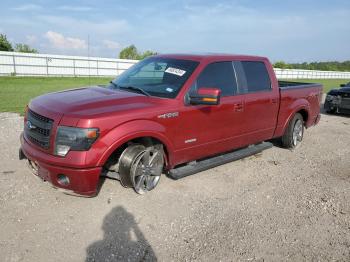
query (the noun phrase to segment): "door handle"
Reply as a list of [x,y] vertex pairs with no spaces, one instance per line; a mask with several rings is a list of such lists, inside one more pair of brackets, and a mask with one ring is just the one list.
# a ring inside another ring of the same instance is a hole
[[238,112],[242,112],[243,110],[243,103],[235,103],[234,106],[234,111]]
[[277,103],[277,98],[273,98],[269,101],[272,101],[270,102],[274,104]]

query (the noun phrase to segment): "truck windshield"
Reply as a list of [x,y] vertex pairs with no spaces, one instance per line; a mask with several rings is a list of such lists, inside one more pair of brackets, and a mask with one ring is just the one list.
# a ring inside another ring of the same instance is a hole
[[160,57],[151,57],[141,61],[122,73],[119,77],[112,81],[109,88],[116,89],[116,88],[140,93],[147,95],[169,98],[175,98],[178,93],[186,81],[193,72],[199,63],[195,61]]

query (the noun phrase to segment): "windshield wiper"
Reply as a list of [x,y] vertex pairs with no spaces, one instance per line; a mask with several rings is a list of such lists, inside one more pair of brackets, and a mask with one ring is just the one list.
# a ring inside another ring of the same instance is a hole
[[146,96],[152,96],[149,93],[142,89],[138,87],[130,86],[117,86],[117,85],[113,83],[113,84],[121,89],[125,90],[129,90],[136,91],[139,93],[141,93],[145,95]]

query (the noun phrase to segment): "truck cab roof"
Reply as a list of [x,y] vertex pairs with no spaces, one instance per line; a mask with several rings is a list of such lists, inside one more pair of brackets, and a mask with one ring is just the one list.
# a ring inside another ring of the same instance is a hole
[[245,60],[260,61],[267,60],[267,58],[266,57],[256,56],[247,55],[233,54],[211,53],[195,53],[191,54],[162,54],[155,56],[158,57],[164,57],[177,59],[190,60],[198,61],[209,60],[213,61],[218,60],[218,61],[227,60]]

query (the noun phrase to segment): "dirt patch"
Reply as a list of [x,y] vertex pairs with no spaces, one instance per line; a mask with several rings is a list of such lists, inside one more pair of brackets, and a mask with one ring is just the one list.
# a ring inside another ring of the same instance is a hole
[[260,155],[231,163],[176,181],[162,177],[160,184],[155,190],[143,196],[137,195],[130,189],[125,189],[116,181],[106,180],[98,196],[90,199],[67,196],[32,176],[24,161],[18,161],[19,136],[22,129],[22,118],[15,114],[5,113],[0,115],[1,144],[0,175],[0,256],[2,261],[123,261],[127,258],[131,261],[184,261],[188,260],[207,261],[235,261],[239,260],[256,261],[320,261],[329,260],[350,261],[350,118],[345,116],[323,115],[319,125],[306,131],[302,145],[294,152],[277,147],[265,151]]

